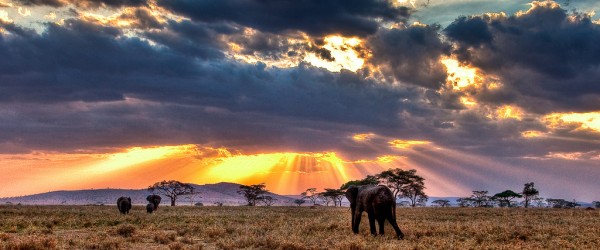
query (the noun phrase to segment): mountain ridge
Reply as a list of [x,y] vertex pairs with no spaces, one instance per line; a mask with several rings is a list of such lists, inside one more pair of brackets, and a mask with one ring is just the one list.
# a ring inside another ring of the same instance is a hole
[[[66,190],[60,190],[28,195],[13,197],[6,197],[0,198],[0,204],[18,204],[16,203],[31,205],[95,205],[116,204],[116,200],[122,196],[131,197],[133,205],[141,205],[147,203],[146,196],[153,193],[145,189],[132,189],[104,188],[102,189]],[[205,205],[212,205],[218,202],[227,205],[244,205],[247,203],[243,195],[237,193],[241,184],[226,182],[218,182],[220,183],[198,185],[200,184],[191,184],[199,194],[191,195],[183,195],[179,197],[176,202],[177,205],[193,205],[199,202]],[[293,204],[293,198],[268,192],[267,194],[276,199],[278,205]],[[170,205],[170,199],[163,195],[161,204]]]

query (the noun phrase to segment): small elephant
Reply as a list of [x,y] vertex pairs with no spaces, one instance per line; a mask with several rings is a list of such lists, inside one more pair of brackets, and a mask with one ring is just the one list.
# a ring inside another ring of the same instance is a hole
[[153,194],[147,196],[146,200],[153,205],[153,211],[157,210],[159,205],[161,201],[161,196]]
[[147,213],[152,213],[155,209],[154,210],[154,205],[151,203],[147,204],[146,207]]
[[131,209],[131,198],[129,197],[119,197],[117,201],[118,210],[123,214],[128,214],[130,209]]
[[386,219],[390,222],[396,233],[398,239],[402,239],[404,236],[397,224],[396,219],[396,204],[394,195],[388,187],[380,185],[378,186],[369,185],[357,186],[352,185],[348,189],[345,194],[350,203],[352,215],[352,230],[356,235],[359,231],[359,226],[361,219],[362,212],[367,211],[371,234],[376,235],[375,220],[377,220],[379,227],[379,234],[384,234],[384,224]]

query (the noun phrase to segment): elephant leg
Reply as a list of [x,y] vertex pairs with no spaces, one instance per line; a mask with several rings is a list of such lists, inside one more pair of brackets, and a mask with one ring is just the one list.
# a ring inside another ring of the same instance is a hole
[[[396,219],[392,213],[392,211],[391,210],[388,214],[387,212],[387,218],[390,223],[394,229],[397,235],[398,239],[402,239],[404,236],[404,235],[400,229],[397,224]],[[394,208],[393,208],[391,209],[396,209]]]
[[379,234],[382,235],[384,234],[384,229],[385,217],[381,215],[380,214],[377,218],[377,219],[379,226]]
[[359,233],[359,227],[361,220],[361,214],[363,213],[357,210],[354,215],[354,221],[353,228],[352,228],[354,233],[357,234]]
[[367,213],[368,215],[370,230],[370,231],[372,235],[376,235],[375,221],[375,217],[374,213],[370,212],[372,213]]

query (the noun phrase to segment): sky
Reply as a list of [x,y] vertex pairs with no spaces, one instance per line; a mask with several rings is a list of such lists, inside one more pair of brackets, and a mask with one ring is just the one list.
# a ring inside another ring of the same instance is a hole
[[392,168],[415,169],[424,179],[428,196],[469,196],[473,190],[488,190],[492,195],[508,189],[521,191],[525,182],[534,182],[542,197],[587,201],[598,200],[600,165],[600,43],[600,2],[589,0],[574,1],[464,0],[305,0],[285,1],[239,0],[0,0],[0,169],[3,174],[0,196],[15,196],[58,190],[102,188],[144,188],[160,180],[171,179],[200,184],[226,181],[244,184],[266,183],[267,189],[280,194],[298,194],[308,188],[338,188],[342,183]]

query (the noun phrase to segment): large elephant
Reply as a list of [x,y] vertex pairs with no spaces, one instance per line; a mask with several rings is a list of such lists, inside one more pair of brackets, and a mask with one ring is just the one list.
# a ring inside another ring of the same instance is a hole
[[152,195],[148,195],[146,199],[149,203],[153,204],[153,209],[154,211],[157,210],[159,205],[161,201],[161,196],[153,194]]
[[128,214],[130,209],[131,209],[131,198],[129,197],[120,197],[119,199],[118,197],[117,204],[118,210],[123,214]]
[[375,220],[377,220],[379,227],[379,234],[384,234],[384,223],[386,219],[388,220],[396,232],[398,239],[402,239],[404,236],[397,224],[396,219],[396,204],[394,195],[388,187],[380,185],[376,186],[371,185],[357,186],[354,185],[349,187],[345,194],[350,203],[352,215],[352,230],[356,235],[359,231],[359,225],[361,220],[362,212],[367,211],[371,234],[376,235]]

